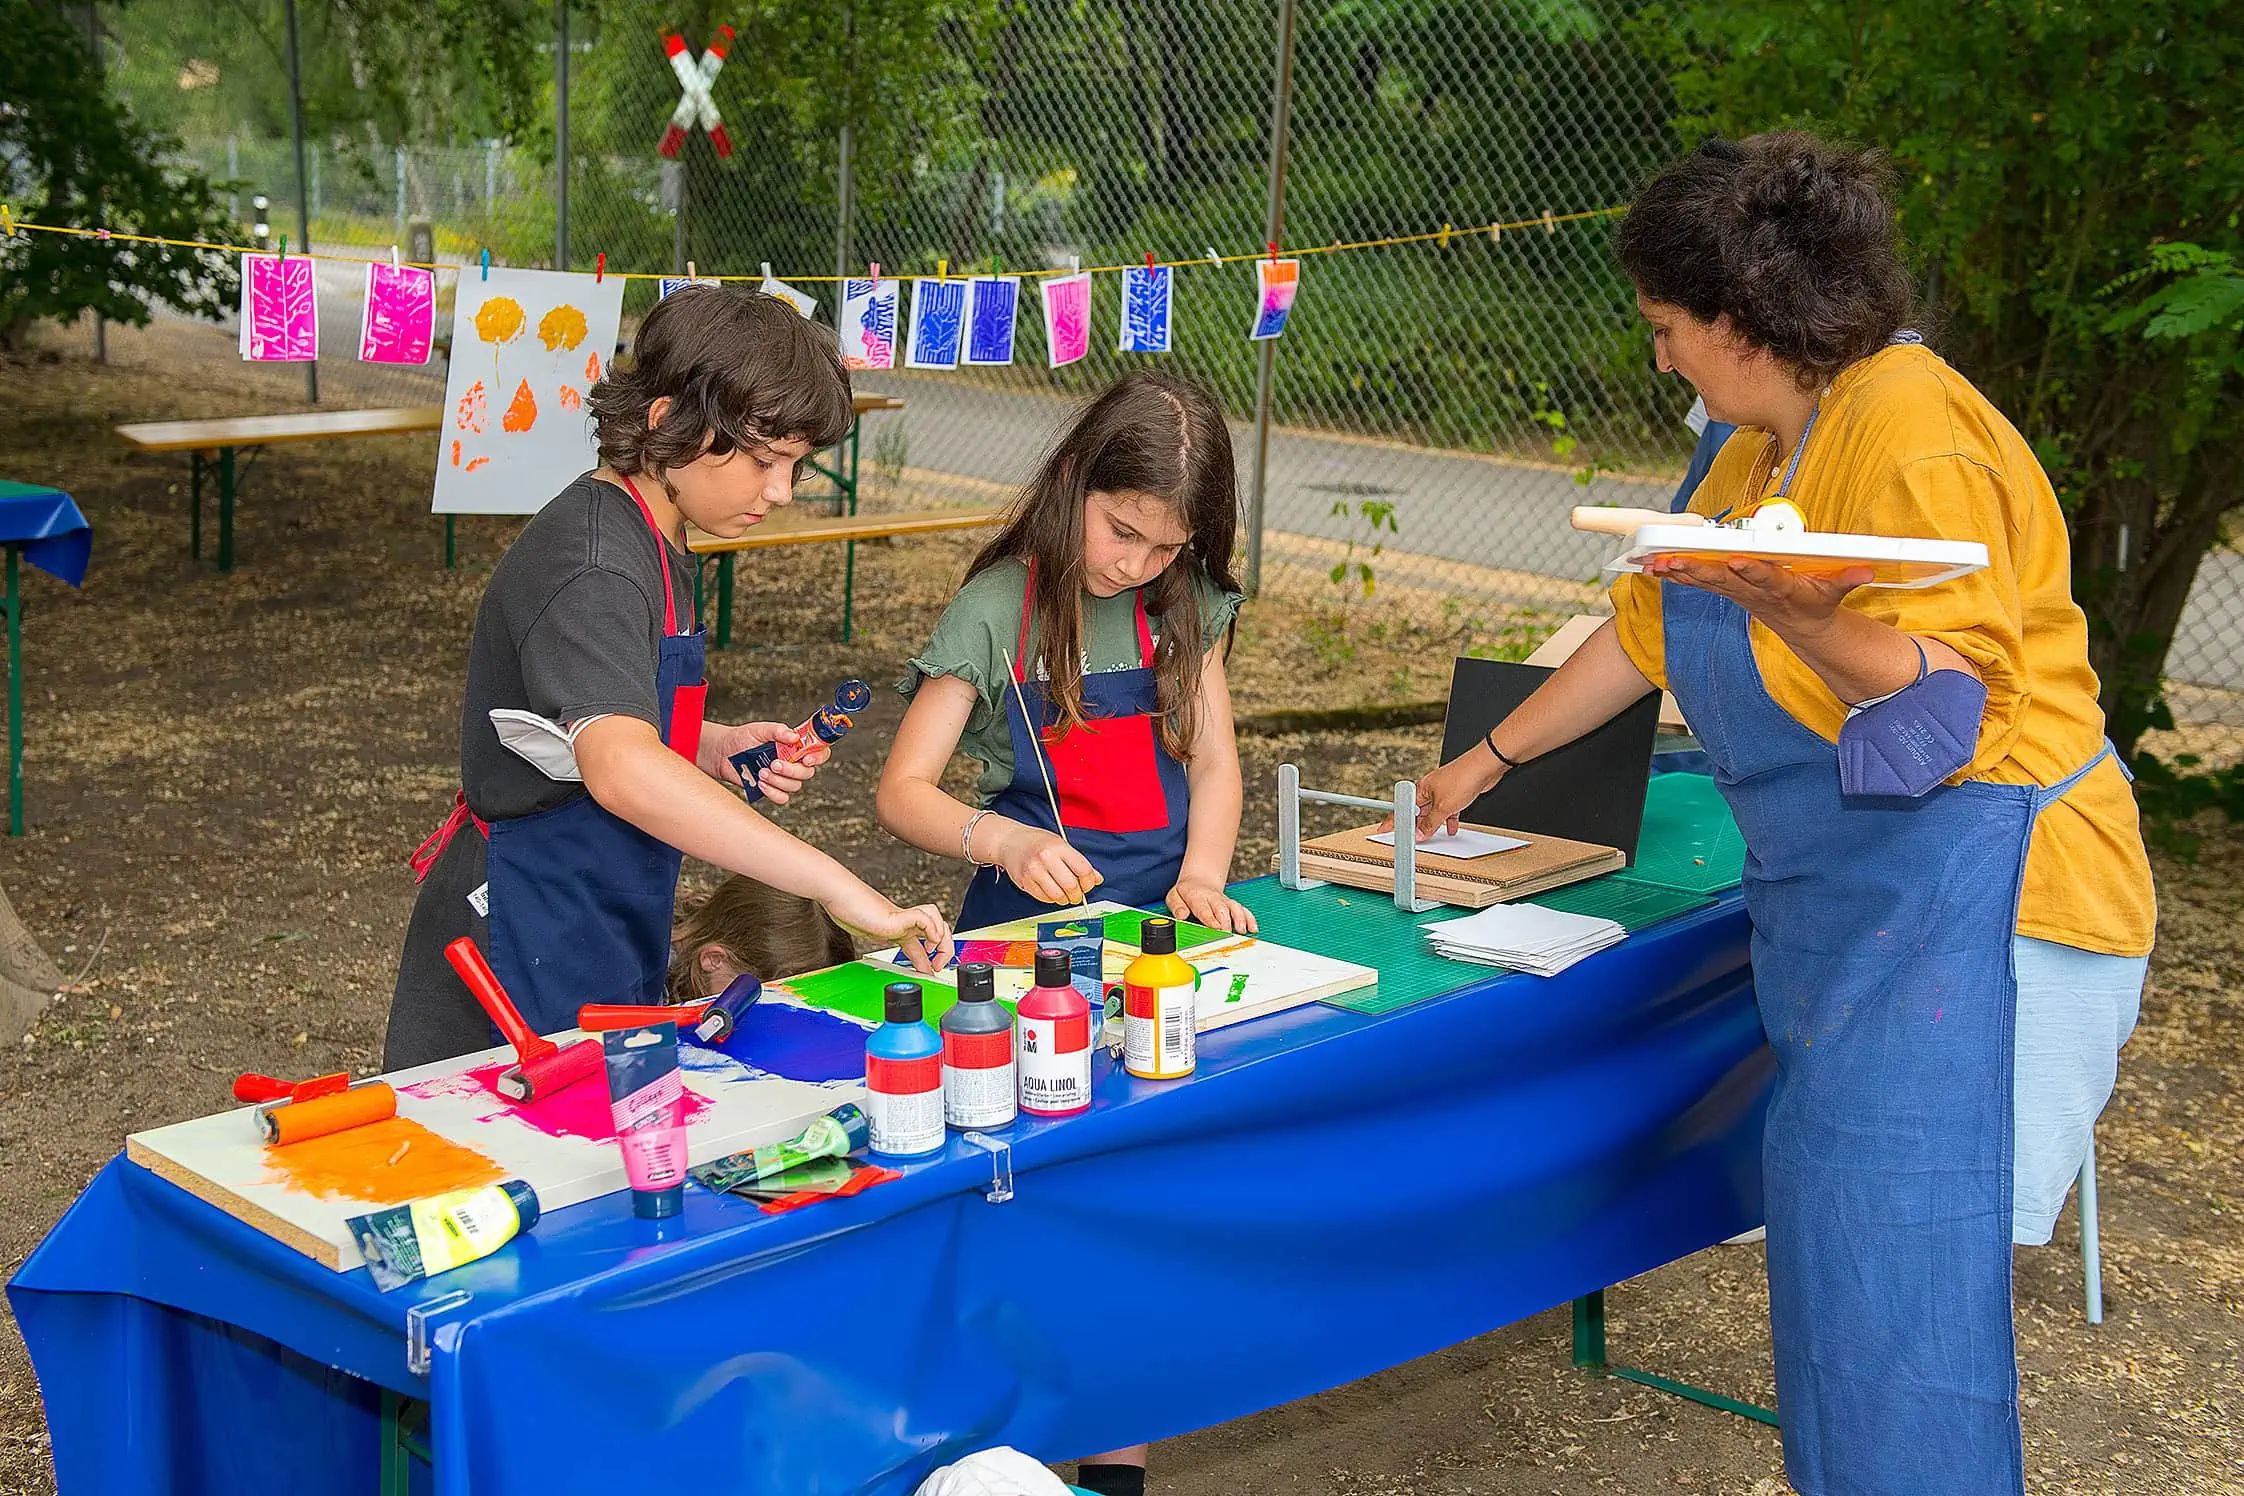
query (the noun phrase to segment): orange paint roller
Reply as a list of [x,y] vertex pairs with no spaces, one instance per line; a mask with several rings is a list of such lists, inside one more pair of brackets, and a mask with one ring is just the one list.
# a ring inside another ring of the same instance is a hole
[[260,1129],[267,1143],[284,1146],[397,1116],[396,1092],[385,1082],[371,1082],[332,1094],[260,1108],[257,1117]]
[[473,940],[463,936],[446,945],[445,957],[517,1053],[518,1064],[500,1075],[495,1085],[501,1094],[517,1102],[537,1100],[605,1071],[601,1041],[586,1039],[561,1047],[531,1031]]

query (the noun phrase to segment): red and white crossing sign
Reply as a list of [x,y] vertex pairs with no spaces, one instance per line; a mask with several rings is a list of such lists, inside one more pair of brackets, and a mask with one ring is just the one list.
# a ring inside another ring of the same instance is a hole
[[682,36],[668,33],[664,38],[665,52],[682,89],[682,97],[671,117],[657,150],[662,157],[675,159],[696,122],[707,131],[719,158],[728,158],[733,150],[711,91],[735,34],[731,26],[722,24],[697,63]]

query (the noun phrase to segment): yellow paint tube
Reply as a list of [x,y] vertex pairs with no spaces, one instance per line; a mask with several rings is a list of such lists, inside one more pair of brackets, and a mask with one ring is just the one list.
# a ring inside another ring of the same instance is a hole
[[512,1179],[493,1185],[439,1195],[347,1220],[347,1226],[360,1247],[377,1287],[385,1292],[485,1257],[536,1223],[541,1212],[535,1191],[522,1180]]

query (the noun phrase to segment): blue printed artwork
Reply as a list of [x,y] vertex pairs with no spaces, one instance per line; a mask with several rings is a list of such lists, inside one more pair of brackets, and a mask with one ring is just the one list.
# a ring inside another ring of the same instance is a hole
[[1171,351],[1173,266],[1128,267],[1123,270],[1123,300],[1118,350],[1125,353],[1167,353]]
[[970,365],[1009,365],[1013,362],[1019,285],[1018,277],[997,276],[972,278],[968,300],[965,362]]
[[658,299],[662,299],[685,287],[692,285],[717,285],[721,283],[716,279],[705,277],[678,277],[664,276],[659,279],[658,288]]
[[914,282],[907,345],[906,368],[953,369],[959,363],[964,331],[969,282],[921,278]]

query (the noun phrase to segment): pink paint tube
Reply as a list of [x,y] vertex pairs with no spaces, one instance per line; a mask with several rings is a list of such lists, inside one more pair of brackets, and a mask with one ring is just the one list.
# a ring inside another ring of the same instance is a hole
[[602,1036],[613,1118],[636,1216],[649,1219],[666,1219],[681,1212],[687,1163],[687,1139],[682,1117],[683,1087],[678,1064],[676,1024],[666,1022],[640,1028],[612,1030]]

